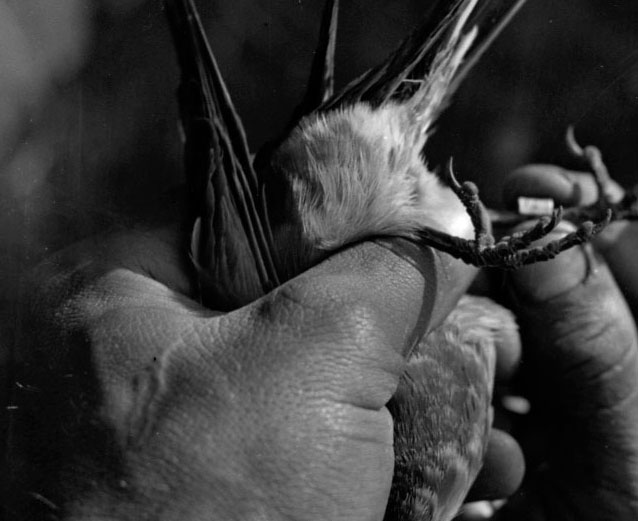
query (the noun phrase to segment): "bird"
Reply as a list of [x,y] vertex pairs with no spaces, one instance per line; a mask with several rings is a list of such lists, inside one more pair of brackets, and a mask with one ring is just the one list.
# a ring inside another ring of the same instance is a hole
[[[469,70],[526,0],[463,0],[433,2],[423,23],[384,62],[360,76],[338,92],[334,92],[334,56],[339,0],[327,0],[320,47],[310,76],[310,88],[283,137],[260,148],[253,162],[239,115],[233,105],[192,0],[165,0],[182,75],[179,93],[181,122],[185,137],[185,167],[193,224],[190,251],[208,300],[227,310],[248,303],[323,259],[342,246],[375,236],[402,236],[434,247],[477,266],[515,267],[555,256],[561,251],[586,241],[605,226],[607,216],[579,223],[576,231],[541,248],[530,247],[532,242],[548,234],[562,218],[558,208],[528,230],[496,242],[474,183],[458,183],[450,166],[440,179],[428,166],[422,152],[435,123]],[[470,218],[475,230],[474,240],[455,236]]]
[[513,312],[488,298],[465,294],[442,324],[420,340],[409,358],[397,391],[387,406],[394,420],[395,467],[392,485],[384,521],[448,521],[460,511],[465,498],[482,466],[493,420],[492,397],[496,358],[496,344],[506,331],[516,332],[518,328]]
[[[439,177],[422,153],[437,120],[469,71],[526,0],[444,0],[431,2],[423,21],[386,60],[336,92],[334,86],[334,57],[337,34],[339,0],[327,0],[307,93],[282,136],[251,155],[245,132],[208,41],[193,0],[164,0],[181,74],[178,97],[184,144],[184,167],[187,189],[190,230],[186,246],[198,277],[202,304],[217,310],[233,310],[254,301],[349,244],[382,236],[398,236],[442,251],[471,264],[509,269],[551,258],[566,249],[587,241],[610,221],[608,206],[597,208],[573,232],[540,248],[532,244],[555,229],[563,214],[559,207],[524,231],[496,240],[490,231],[490,218],[473,183],[457,181],[451,162]],[[464,295],[448,318],[415,347],[396,394],[388,405],[394,420],[395,471],[385,521],[447,521],[456,514],[482,464],[491,426],[491,405],[496,340],[502,328],[517,328],[511,312],[488,299]],[[474,239],[457,236],[473,226]]]

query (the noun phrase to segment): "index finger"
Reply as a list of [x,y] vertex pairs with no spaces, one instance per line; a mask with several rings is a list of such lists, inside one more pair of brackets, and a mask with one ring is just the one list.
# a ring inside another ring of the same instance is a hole
[[[567,206],[584,206],[592,204],[599,198],[598,190],[594,177],[589,173],[571,171],[552,165],[528,165],[515,170],[506,180],[504,188],[504,201],[509,206],[514,205],[517,198],[521,196],[551,197],[559,204]],[[626,220],[614,221],[604,230],[594,238],[593,243],[598,251],[602,254],[615,277],[624,296],[627,300],[634,315],[638,317],[638,271],[635,265],[635,260],[638,256],[638,223]],[[624,195],[624,190],[612,180],[607,190],[607,195],[613,203],[620,201]]]

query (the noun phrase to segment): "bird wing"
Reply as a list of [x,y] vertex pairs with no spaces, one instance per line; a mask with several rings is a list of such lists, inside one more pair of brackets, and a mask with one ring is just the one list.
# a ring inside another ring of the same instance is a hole
[[208,296],[218,309],[229,309],[253,300],[280,284],[273,257],[274,253],[263,188],[253,168],[244,129],[225,85],[192,0],[164,0],[181,71],[181,81],[178,93],[181,123],[185,137],[184,166],[187,178],[189,210],[194,224],[191,240],[191,255],[200,275],[200,282],[207,287],[202,293]]
[[454,69],[446,84],[437,90],[442,94],[431,109],[435,117],[444,109],[447,102],[472,67],[526,0],[439,0],[430,5],[422,23],[384,62],[366,72],[320,105],[317,110],[325,111],[362,101],[377,106],[395,98],[413,94],[415,90],[413,80],[432,82],[443,73],[449,74],[451,61],[442,59],[448,54],[456,55],[458,63],[454,63]]
[[[252,301],[274,288],[291,275],[283,271],[278,256],[291,254],[275,250],[266,199],[266,189],[251,160],[243,127],[226,88],[202,27],[193,0],[164,0],[182,72],[179,94],[180,114],[185,138],[184,159],[193,229],[191,237],[191,253],[207,303],[219,309],[231,309]],[[312,70],[309,91],[296,115],[295,125],[304,114],[335,109],[361,101],[379,105],[406,95],[411,100],[414,138],[417,144],[424,140],[429,127],[441,111],[464,76],[525,0],[439,0],[432,3],[425,21],[385,62],[367,72],[338,93],[334,93],[334,59],[336,40],[338,0],[327,0],[319,47]],[[268,156],[269,147],[264,147],[257,158]],[[415,82],[405,81],[420,78]]]
[[294,126],[302,117],[315,110],[334,96],[336,42],[338,22],[339,0],[327,0],[324,8],[324,12],[319,35],[319,41],[314,57],[308,82],[308,87],[304,99],[293,115],[292,122]]
[[456,515],[482,465],[487,447],[492,420],[491,405],[496,356],[496,344],[518,329],[514,316],[511,312],[487,298],[465,295],[443,323],[420,341],[408,360],[408,364],[397,391],[388,405],[394,420],[395,469],[388,505],[384,521],[448,521]]

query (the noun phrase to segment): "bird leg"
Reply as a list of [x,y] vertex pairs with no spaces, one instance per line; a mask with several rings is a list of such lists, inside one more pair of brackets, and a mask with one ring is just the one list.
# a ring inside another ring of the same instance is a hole
[[553,258],[561,252],[574,246],[587,241],[606,226],[610,218],[610,214],[608,210],[605,217],[595,223],[590,220],[580,223],[577,230],[557,240],[552,241],[543,246],[528,248],[533,242],[546,236],[553,231],[561,220],[563,215],[562,207],[554,210],[550,216],[541,217],[531,228],[503,237],[497,242],[489,229],[485,212],[478,195],[478,190],[475,184],[470,182],[459,183],[455,177],[450,163],[446,172],[446,179],[452,189],[464,206],[474,226],[475,238],[471,240],[455,237],[440,231],[427,227],[419,231],[419,238],[429,245],[477,267],[495,267],[505,269],[515,269],[528,264]]

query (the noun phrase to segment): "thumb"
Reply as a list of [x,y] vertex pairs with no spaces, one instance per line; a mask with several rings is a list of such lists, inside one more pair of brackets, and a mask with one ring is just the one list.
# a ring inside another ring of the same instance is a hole
[[[467,288],[476,270],[446,255],[402,239],[395,239],[362,243],[344,250],[288,282],[254,303],[225,316],[222,322],[230,328],[229,337],[237,338],[237,349],[251,349],[254,344],[247,336],[257,337],[270,344],[268,355],[273,364],[279,364],[278,360],[310,356],[311,345],[317,349],[317,360],[311,365],[305,364],[315,375],[322,366],[328,369],[332,380],[341,375],[339,387],[343,399],[366,395],[366,406],[378,409],[384,406],[394,392],[403,368],[403,360],[424,334],[438,325],[447,315]],[[368,387],[376,378],[366,379],[361,372],[365,368],[374,371],[389,371],[390,379],[380,393]],[[303,335],[304,353],[295,352],[298,343],[282,342],[282,332],[292,327]],[[310,374],[303,376],[303,370],[295,374],[300,378],[312,378]]]

